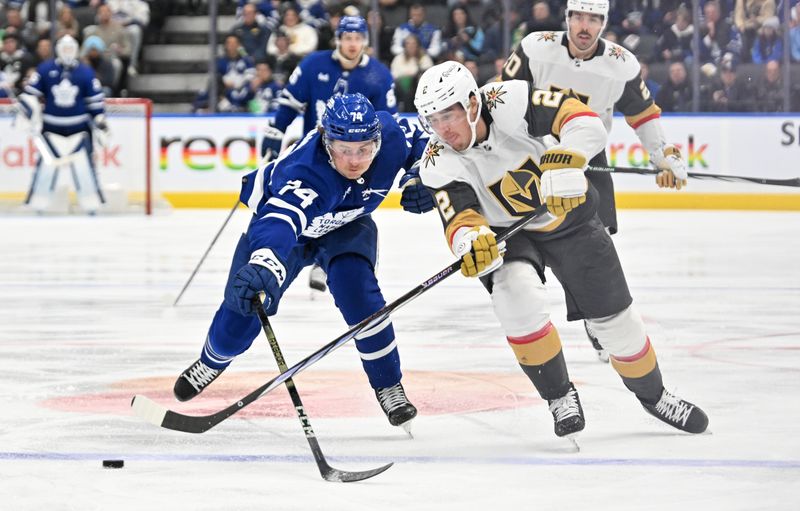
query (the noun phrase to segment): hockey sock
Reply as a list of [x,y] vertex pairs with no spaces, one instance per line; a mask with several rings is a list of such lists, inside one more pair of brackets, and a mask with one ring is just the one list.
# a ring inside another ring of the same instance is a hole
[[522,337],[506,337],[513,350],[522,369],[532,382],[543,399],[548,400],[556,399],[564,396],[570,388],[569,376],[561,347],[560,335],[552,323],[548,322],[542,329]]

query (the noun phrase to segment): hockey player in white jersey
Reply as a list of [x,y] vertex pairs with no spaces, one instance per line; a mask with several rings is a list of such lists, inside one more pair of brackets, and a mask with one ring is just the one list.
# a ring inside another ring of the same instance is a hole
[[[479,89],[468,69],[453,61],[433,66],[421,76],[414,100],[421,121],[432,133],[420,166],[420,177],[436,198],[450,248],[462,261],[461,272],[468,277],[478,277],[491,296],[494,310],[521,367],[552,411],[556,436],[570,435],[584,429],[584,417],[577,390],[570,381],[558,332],[550,321],[544,283],[544,269],[549,266],[565,291],[569,320],[586,319],[610,353],[613,367],[649,414],[678,429],[692,433],[702,433],[709,422],[703,410],[665,390],[656,356],[643,322],[633,304],[613,242],[596,214],[597,193],[583,175],[590,157],[605,148],[608,136],[598,115],[576,99],[562,92],[534,89],[529,82],[518,80],[491,83]],[[498,246],[494,234],[501,231],[545,202],[550,213],[530,223],[525,229]],[[544,137],[553,137],[559,144],[550,146]]]
[[[656,176],[657,186],[681,189],[686,185],[687,168],[678,148],[667,143],[660,121],[660,111],[641,77],[640,66],[635,56],[622,47],[600,37],[608,21],[609,0],[568,0],[566,12],[567,32],[534,32],[524,37],[505,64],[501,76],[503,80],[520,79],[531,82],[536,88],[553,91],[570,91],[579,99],[600,115],[607,131],[611,129],[613,113],[615,109],[623,114],[627,122],[635,131],[656,167],[662,171]],[[611,234],[617,232],[617,223],[613,182],[610,173],[589,173],[588,177],[599,193],[598,215]],[[587,334],[600,359],[607,362],[608,356],[589,326],[585,325]],[[604,147],[598,153],[590,155],[590,165],[608,166]]]
[[38,212],[46,211],[50,203],[52,194],[57,183],[59,170],[69,170],[72,176],[80,207],[89,214],[94,214],[105,201],[92,159],[94,138],[93,131],[105,137],[107,132],[104,110],[104,96],[101,85],[91,68],[78,60],[78,42],[70,36],[64,36],[56,43],[56,58],[42,63],[30,77],[23,94],[19,95],[19,107],[30,122],[32,135],[40,155],[26,203]]

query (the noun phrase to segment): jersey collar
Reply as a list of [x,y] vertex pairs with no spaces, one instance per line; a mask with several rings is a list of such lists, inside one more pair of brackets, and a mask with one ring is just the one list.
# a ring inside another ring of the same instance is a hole
[[[605,50],[605,41],[601,36],[598,40],[597,48],[594,53],[588,58],[584,59],[584,61],[590,60],[596,57],[602,56]],[[562,35],[561,43],[566,49],[570,58],[574,59],[574,57],[569,50],[567,32],[565,31]]]

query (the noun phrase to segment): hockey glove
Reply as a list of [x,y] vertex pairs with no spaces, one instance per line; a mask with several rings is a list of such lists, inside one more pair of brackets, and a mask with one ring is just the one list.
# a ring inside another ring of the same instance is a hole
[[435,203],[432,195],[428,189],[422,183],[417,172],[409,171],[402,176],[399,182],[402,192],[400,204],[405,211],[418,214],[424,213],[434,209]]
[[583,204],[586,200],[586,194],[588,187],[584,172],[587,162],[586,158],[577,151],[564,149],[559,146],[555,146],[544,153],[541,158],[539,167],[543,172],[541,176],[541,192],[550,213],[557,216],[561,216]]
[[280,153],[284,132],[274,126],[274,120],[269,120],[264,130],[261,146],[261,154],[262,158],[266,163],[276,158]]
[[99,113],[93,120],[93,133],[92,133],[94,141],[99,147],[108,147],[110,136],[110,132],[105,115]]
[[239,311],[242,315],[250,315],[255,314],[253,299],[262,292],[265,294],[264,301],[264,308],[268,309],[272,303],[278,300],[280,296],[280,287],[286,279],[286,271],[284,263],[271,249],[265,248],[253,252],[249,263],[238,270],[234,277],[232,286]]
[[661,152],[656,152],[651,154],[651,158],[656,167],[661,171],[656,175],[657,185],[661,188],[674,188],[679,190],[687,185],[688,171],[679,149],[673,145],[666,145]]
[[455,255],[462,258],[461,271],[464,276],[471,277],[480,277],[490,273],[502,265],[505,251],[505,242],[497,244],[494,232],[489,228],[483,225],[474,227],[463,227],[457,230],[453,240],[452,248]]

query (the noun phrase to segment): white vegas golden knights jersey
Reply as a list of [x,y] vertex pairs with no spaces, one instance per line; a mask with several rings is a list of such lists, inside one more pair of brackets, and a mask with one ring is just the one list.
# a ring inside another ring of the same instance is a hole
[[[542,138],[549,135],[558,138],[565,148],[579,151],[588,157],[602,150],[608,137],[597,115],[579,101],[559,92],[536,90],[527,82],[518,80],[486,84],[481,90],[483,100],[482,117],[488,124],[488,138],[463,152],[454,151],[434,134],[429,141],[420,165],[421,180],[436,197],[440,213],[445,224],[448,240],[458,227],[487,224],[493,227],[507,227],[543,203],[540,190],[540,158],[547,148]],[[525,229],[547,233],[561,229],[592,216],[595,207],[590,194],[586,203],[567,214],[558,217],[548,214],[528,225]]]
[[554,91],[571,91],[580,100],[586,104],[600,116],[607,130],[610,131],[614,109],[619,110],[634,129],[651,119],[659,117],[660,111],[641,77],[641,69],[636,57],[623,47],[601,38],[593,56],[585,60],[573,58],[568,50],[566,32],[533,32],[522,39],[506,62],[501,76],[503,80],[518,79],[529,81],[537,88]]

